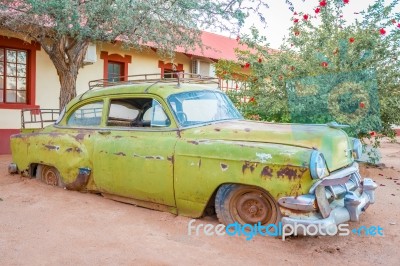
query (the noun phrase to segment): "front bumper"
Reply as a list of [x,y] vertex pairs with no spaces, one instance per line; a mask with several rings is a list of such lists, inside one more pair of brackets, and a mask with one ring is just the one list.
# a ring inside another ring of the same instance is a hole
[[[285,217],[282,218],[282,225],[289,224],[293,226],[300,225],[306,227],[311,225],[315,227],[319,228],[321,234],[326,234],[329,230],[333,226],[349,221],[359,221],[360,216],[369,206],[375,202],[375,190],[377,186],[372,179],[368,178],[362,179],[359,173],[358,164],[354,164],[342,170],[336,171],[329,176],[316,182],[311,188],[308,194],[295,197],[284,197],[279,199],[278,202]],[[298,226],[297,234],[304,234],[302,226]]]

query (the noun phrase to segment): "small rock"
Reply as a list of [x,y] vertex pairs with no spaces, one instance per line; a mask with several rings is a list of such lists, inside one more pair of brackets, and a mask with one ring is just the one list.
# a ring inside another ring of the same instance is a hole
[[384,184],[380,184],[380,186],[386,186]]
[[0,197],[0,201],[3,201],[2,197],[1,199]]
[[395,196],[395,194],[390,194],[393,196]]
[[388,224],[392,225],[396,225],[396,222],[391,222]]

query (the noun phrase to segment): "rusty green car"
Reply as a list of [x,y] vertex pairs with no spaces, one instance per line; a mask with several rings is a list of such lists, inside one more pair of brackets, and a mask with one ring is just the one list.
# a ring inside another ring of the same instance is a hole
[[351,138],[335,123],[314,125],[269,123],[244,120],[227,96],[207,79],[199,77],[151,80],[146,75],[144,79],[137,78],[123,82],[94,81],[91,85],[92,89],[78,96],[67,105],[56,122],[40,130],[13,135],[11,139],[13,162],[9,167],[9,172],[38,178],[48,184],[74,190],[99,193],[108,198],[149,208],[195,218],[200,217],[211,211],[215,211],[221,223],[260,224],[273,224],[279,222],[286,224],[319,225],[323,228],[349,221],[358,221],[361,213],[375,201],[374,193],[377,186],[370,178],[361,178],[356,160],[361,156],[362,146],[360,140]]

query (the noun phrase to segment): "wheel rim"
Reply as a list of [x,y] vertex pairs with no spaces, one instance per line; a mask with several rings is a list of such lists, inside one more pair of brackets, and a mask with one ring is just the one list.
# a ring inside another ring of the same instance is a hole
[[256,224],[259,222],[262,224],[271,223],[275,223],[277,212],[276,207],[272,199],[265,193],[259,190],[250,188],[250,189],[243,190],[239,191],[234,197],[230,206],[230,212],[233,216],[234,220],[242,224]]
[[43,168],[41,178],[42,176],[42,181],[49,185],[56,186],[58,185],[58,176],[56,172],[55,168],[47,166],[44,166]]

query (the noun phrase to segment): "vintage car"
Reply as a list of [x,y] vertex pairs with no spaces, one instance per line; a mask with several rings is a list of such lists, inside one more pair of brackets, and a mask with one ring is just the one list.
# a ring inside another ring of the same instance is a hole
[[147,75],[126,78],[125,82],[92,81],[88,91],[78,96],[66,106],[55,123],[40,130],[13,135],[11,139],[13,162],[9,167],[10,173],[19,173],[39,179],[48,184],[74,190],[93,192],[114,200],[196,218],[215,210],[220,222],[226,225],[237,222],[241,224],[273,224],[280,221],[284,224],[318,225],[324,228],[348,221],[359,221],[360,214],[375,201],[374,192],[377,186],[370,178],[361,178],[356,160],[362,154],[362,145],[358,139],[351,138],[335,123],[314,125],[269,123],[244,120],[227,96],[214,84],[212,79],[186,74],[169,79],[154,79]]

